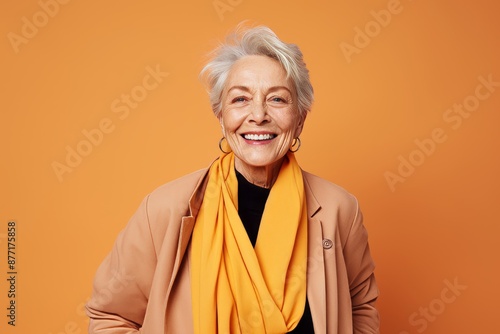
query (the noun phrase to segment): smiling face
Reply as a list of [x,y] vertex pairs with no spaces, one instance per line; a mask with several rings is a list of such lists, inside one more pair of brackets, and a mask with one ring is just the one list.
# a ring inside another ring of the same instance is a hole
[[278,61],[266,56],[253,55],[244,57],[234,63],[231,69],[222,94],[222,108],[220,119],[223,134],[235,155],[235,168],[248,178],[247,174],[258,173],[264,169],[268,171],[279,167],[284,156],[292,145],[293,140],[299,136],[302,130],[304,119],[300,117],[297,106],[297,99],[295,90],[291,81],[286,79],[286,73]]

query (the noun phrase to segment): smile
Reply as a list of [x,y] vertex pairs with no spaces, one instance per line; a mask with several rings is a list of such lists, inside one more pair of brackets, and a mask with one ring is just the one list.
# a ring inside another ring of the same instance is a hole
[[257,141],[271,140],[277,136],[276,134],[246,134],[242,135],[244,139],[248,140]]

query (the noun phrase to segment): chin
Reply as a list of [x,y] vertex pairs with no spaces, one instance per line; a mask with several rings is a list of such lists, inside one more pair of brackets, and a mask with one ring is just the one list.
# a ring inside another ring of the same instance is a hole
[[276,163],[281,162],[282,157],[278,158],[274,157],[270,158],[271,157],[248,157],[248,156],[243,159],[239,158],[240,161],[242,165],[246,165],[250,167],[271,167],[276,164]]

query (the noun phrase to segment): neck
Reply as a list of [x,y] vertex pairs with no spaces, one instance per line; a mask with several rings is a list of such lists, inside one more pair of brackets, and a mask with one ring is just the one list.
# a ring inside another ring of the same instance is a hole
[[255,185],[265,188],[271,188],[278,176],[283,160],[283,158],[276,162],[270,165],[266,166],[251,166],[241,162],[237,157],[235,161],[235,166],[236,170],[244,176],[246,180]]

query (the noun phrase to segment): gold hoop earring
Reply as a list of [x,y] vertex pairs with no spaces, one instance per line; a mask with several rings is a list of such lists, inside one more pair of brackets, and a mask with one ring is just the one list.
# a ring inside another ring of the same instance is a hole
[[227,152],[223,150],[222,146],[222,142],[225,141],[223,140],[227,138],[223,137],[222,137],[219,142],[219,148],[221,152],[227,154],[231,152],[232,151]]
[[[301,145],[301,141],[299,137],[295,138],[289,150],[290,152],[294,153],[298,151],[300,149]],[[292,149],[292,148],[297,145],[296,149]]]

